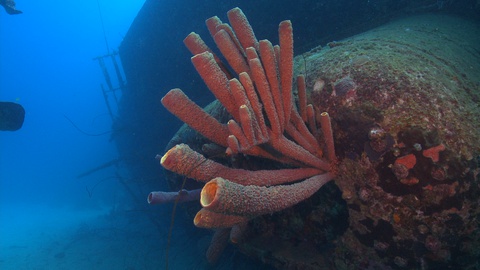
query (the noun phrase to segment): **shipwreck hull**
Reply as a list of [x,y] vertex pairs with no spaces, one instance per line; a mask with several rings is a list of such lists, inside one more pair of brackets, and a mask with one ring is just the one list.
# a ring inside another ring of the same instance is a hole
[[[478,267],[480,238],[479,217],[480,179],[479,175],[480,135],[480,28],[478,24],[457,18],[437,15],[426,15],[400,20],[345,40],[330,43],[325,47],[318,47],[296,57],[295,74],[305,74],[309,101],[321,111],[327,111],[332,119],[336,151],[339,161],[336,179],[309,199],[291,208],[275,214],[258,217],[250,221],[244,239],[237,245],[241,251],[277,268],[300,269],[366,269],[370,267],[385,269],[432,269],[451,267],[470,269]],[[206,140],[185,126],[180,130],[167,147],[180,143],[186,143],[199,150]],[[279,166],[254,159],[247,159],[236,165],[259,169]],[[218,102],[210,107],[210,112],[225,123],[230,118]],[[177,190],[184,178],[168,173],[171,188]],[[199,188],[199,183],[187,182],[189,188]],[[201,208],[192,203],[192,213]]]
[[360,265],[390,267],[396,269],[434,269],[447,267],[476,268],[479,257],[479,228],[475,221],[478,217],[479,189],[480,83],[479,25],[453,17],[426,15],[397,21],[349,39],[329,44],[328,48],[312,51],[297,58],[296,73],[306,74],[312,103],[328,112],[334,120],[334,130],[337,154],[342,155],[336,182],[348,207],[348,229],[336,242],[333,263],[335,269],[357,269]]

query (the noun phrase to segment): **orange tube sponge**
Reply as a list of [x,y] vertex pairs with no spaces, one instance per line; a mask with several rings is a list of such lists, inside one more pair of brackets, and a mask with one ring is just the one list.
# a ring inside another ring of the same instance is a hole
[[253,47],[257,49],[258,47],[258,42],[256,38],[252,28],[245,15],[240,8],[236,7],[227,12],[228,18],[231,25],[243,48],[245,49],[249,47]]
[[334,143],[331,121],[328,112],[324,112],[320,114],[320,123],[322,130],[327,150],[327,154],[329,162],[336,162],[336,157]]
[[238,119],[238,111],[230,91],[229,86],[229,79],[216,62],[213,56],[210,52],[203,52],[192,57],[191,60],[194,66],[198,73],[202,78],[207,86],[214,95],[222,104],[225,108],[234,118],[234,119]]
[[259,43],[259,47],[262,64],[265,70],[265,74],[268,80],[268,81],[274,102],[282,132],[286,124],[284,117],[284,113],[282,96],[280,90],[280,82],[278,76],[278,62],[277,64],[273,46],[270,41],[266,40],[261,40]]
[[285,123],[288,123],[290,119],[290,114],[292,106],[292,94],[291,92],[293,81],[293,31],[291,21],[287,20],[288,21],[282,21],[279,26],[279,44],[280,46],[279,67],[281,83],[281,89],[283,100],[283,107],[285,115]]
[[203,208],[195,215],[194,222],[195,226],[203,228],[230,228],[236,224],[248,222],[249,218],[244,216],[229,215],[210,211],[204,208]]
[[194,32],[191,32],[183,41],[188,50],[194,55],[205,52],[210,52],[219,66],[227,76],[227,79],[231,77],[230,73],[228,70],[217,55],[209,48],[198,34]]
[[204,136],[215,143],[223,146],[227,146],[227,138],[229,135],[228,128],[219,122],[213,117],[207,113],[200,107],[188,98],[180,89],[176,88],[171,90],[163,97],[161,101],[165,108],[185,123]]
[[330,181],[334,176],[330,173],[326,173],[321,175],[316,175],[301,182],[289,185],[282,185],[269,187],[249,186],[240,185],[219,177],[213,179],[204,186],[201,193],[200,203],[206,209],[215,212],[232,215],[256,216],[276,212],[290,207],[310,197],[322,187],[326,183]]
[[199,153],[193,150],[187,144],[179,144],[168,151],[161,159],[161,164],[164,168],[176,173],[195,179],[201,182],[206,182],[215,177],[220,177],[228,179],[233,182],[245,185],[257,185],[266,186],[282,184],[295,181],[316,175],[322,173],[320,169],[310,168],[282,169],[276,170],[264,170],[252,171],[241,169],[230,168],[205,157]]
[[331,168],[330,163],[327,162],[314,155],[296,143],[290,140],[283,136],[279,137],[279,138],[270,140],[270,143],[273,148],[285,156],[301,162],[309,166],[321,169],[328,172]]
[[249,72],[249,67],[246,60],[242,54],[242,51],[238,50],[236,45],[234,41],[230,36],[225,30],[219,30],[214,36],[215,43],[216,43],[222,54],[225,58],[234,71],[238,74],[242,72]]

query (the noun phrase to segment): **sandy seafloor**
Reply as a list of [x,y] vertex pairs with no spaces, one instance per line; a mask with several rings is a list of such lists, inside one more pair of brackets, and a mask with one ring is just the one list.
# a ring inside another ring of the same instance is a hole
[[[129,218],[128,214],[111,214],[109,209],[97,209],[85,211],[63,208],[52,208],[48,206],[15,205],[11,206],[1,205],[0,210],[0,264],[0,269],[4,270],[13,269],[116,269],[165,269],[165,248],[167,244],[167,226],[163,235],[145,218],[139,218],[138,213]],[[204,269],[209,267],[205,263],[204,254],[209,242],[208,234],[189,242],[189,238],[182,230],[180,225],[174,230],[169,259],[169,269]]]

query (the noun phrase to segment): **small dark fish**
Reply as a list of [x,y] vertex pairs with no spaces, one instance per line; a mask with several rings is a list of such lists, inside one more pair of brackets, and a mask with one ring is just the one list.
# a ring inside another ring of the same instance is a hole
[[0,5],[3,6],[7,13],[11,15],[19,14],[24,13],[21,11],[16,9],[15,7],[16,5],[14,1],[12,0],[0,0]]

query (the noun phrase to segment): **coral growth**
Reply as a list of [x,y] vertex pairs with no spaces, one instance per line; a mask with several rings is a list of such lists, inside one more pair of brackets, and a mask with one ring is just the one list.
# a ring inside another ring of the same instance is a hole
[[[405,19],[343,41],[342,45],[306,54],[298,58],[296,70],[303,72],[306,66],[310,76],[306,83],[307,89],[313,89],[311,95],[312,103],[328,110],[333,120],[337,155],[340,161],[335,182],[348,206],[348,229],[336,240],[334,261],[335,269],[477,269],[480,256],[477,248],[480,243],[480,209],[479,168],[480,140],[479,76],[478,56],[470,54],[469,50],[478,48],[478,39],[469,37],[478,34],[479,25],[446,16],[426,16]],[[342,88],[355,94],[337,95]],[[453,25],[462,25],[466,31],[458,32]],[[465,47],[455,45],[461,39]]]
[[[318,109],[311,104],[307,104],[305,84],[302,75],[297,79],[298,91],[302,93],[298,108],[293,102],[292,90],[293,76],[293,29],[290,21],[282,21],[279,26],[279,45],[274,46],[267,40],[257,41],[252,29],[245,16],[238,7],[227,12],[231,25],[222,23],[216,16],[207,20],[207,26],[218,47],[229,64],[238,75],[238,79],[232,77],[220,61],[195,33],[191,33],[184,42],[194,55],[191,61],[208,87],[233,118],[226,125],[219,122],[188,99],[180,89],[172,89],[162,100],[162,104],[171,112],[195,130],[217,145],[223,147],[226,155],[233,159],[239,155],[259,157],[281,164],[284,168],[272,170],[262,170],[252,171],[228,167],[207,158],[184,144],[176,145],[161,158],[162,166],[171,171],[206,183],[200,194],[200,202],[203,208],[195,217],[194,222],[196,226],[212,228],[223,228],[217,234],[225,235],[224,227],[244,226],[245,222],[255,217],[280,211],[289,208],[310,197],[334,177],[334,168],[336,160],[331,122],[327,112],[318,113]],[[151,193],[158,196],[162,192]],[[217,257],[209,252],[209,257]],[[216,242],[211,246],[219,246]]]
[[[162,159],[162,165],[167,169],[206,184],[202,190],[194,224],[201,227],[216,228],[216,236],[208,255],[211,262],[217,258],[228,238],[243,252],[278,268],[291,269],[478,269],[480,234],[480,162],[478,92],[478,56],[463,57],[464,47],[456,45],[455,40],[465,40],[478,35],[462,36],[452,25],[465,25],[466,33],[480,29],[448,17],[415,18],[392,24],[353,39],[330,44],[328,48],[314,50],[297,59],[295,71],[304,74],[296,78],[297,89],[292,97],[292,62],[293,52],[290,22],[282,22],[280,26],[280,47],[273,46],[267,41],[257,41],[240,9],[234,9],[228,13],[232,28],[215,17],[207,20],[208,27],[222,53],[239,77],[233,80],[228,70],[196,34],[191,33],[185,42],[194,55],[192,61],[207,85],[219,101],[204,111],[193,103],[178,89],[170,91],[162,101],[165,107],[204,137],[183,128],[172,140],[171,148]],[[401,30],[408,26],[409,32]]]

